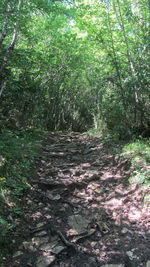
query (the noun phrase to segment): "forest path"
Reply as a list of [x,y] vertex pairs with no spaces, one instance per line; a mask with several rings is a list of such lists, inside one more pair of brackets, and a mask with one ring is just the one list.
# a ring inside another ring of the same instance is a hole
[[29,267],[45,267],[49,266],[58,267],[93,267],[106,266],[131,267],[150,266],[150,246],[148,229],[149,225],[148,207],[143,205],[142,200],[144,192],[137,186],[128,184],[128,163],[116,159],[108,146],[104,146],[98,139],[89,139],[83,134],[69,133],[71,134],[51,133],[46,137],[41,156],[37,159],[36,166],[36,173],[31,181],[32,187],[29,191],[24,201],[25,209],[25,216],[20,233],[24,238],[20,245],[16,246],[16,251],[13,256],[10,266]]

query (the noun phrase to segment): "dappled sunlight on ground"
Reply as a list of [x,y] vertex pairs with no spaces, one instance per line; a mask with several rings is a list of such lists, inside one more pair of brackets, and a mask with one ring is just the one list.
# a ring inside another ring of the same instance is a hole
[[28,244],[25,249],[23,242],[20,248],[23,255],[13,262],[17,265],[11,265],[25,267],[28,263],[34,266],[38,267],[46,261],[54,267],[63,266],[78,266],[79,261],[81,266],[95,266],[99,267],[105,263],[122,263],[124,267],[131,266],[145,267],[145,264],[149,256],[149,227],[150,209],[142,200],[147,188],[143,189],[136,185],[130,185],[128,182],[128,169],[125,163],[118,163],[107,147],[99,143],[99,140],[89,140],[84,135],[74,134],[56,134],[51,133],[47,138],[43,147],[43,152],[37,163],[37,169],[36,174],[32,181],[32,189],[30,190],[26,200],[27,205],[25,211],[26,215],[27,227],[23,230],[28,237]]

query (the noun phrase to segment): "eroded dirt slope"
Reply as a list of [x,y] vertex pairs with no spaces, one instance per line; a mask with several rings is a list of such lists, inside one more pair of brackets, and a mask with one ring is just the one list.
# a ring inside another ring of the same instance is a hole
[[60,266],[67,267],[79,267],[84,266],[91,267],[108,266],[104,264],[114,264],[109,266],[140,267],[149,266],[150,261],[150,238],[149,233],[150,223],[149,208],[143,204],[142,200],[147,189],[140,189],[137,185],[128,185],[128,163],[124,162],[116,161],[114,156],[108,147],[104,147],[98,139],[92,140],[88,139],[82,134],[70,134],[50,133],[45,141],[42,153],[36,164],[36,174],[31,180],[32,187],[29,192],[25,200],[25,217],[19,234],[23,237],[23,241],[17,246],[9,266],[32,267]]

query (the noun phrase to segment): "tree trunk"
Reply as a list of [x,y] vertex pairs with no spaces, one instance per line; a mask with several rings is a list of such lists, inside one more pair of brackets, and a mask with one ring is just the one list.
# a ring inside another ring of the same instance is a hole
[[[24,1],[22,0],[18,0],[17,13],[18,13],[16,21],[14,25],[14,28],[11,42],[10,43],[6,50],[2,60],[1,62],[0,71],[0,96],[1,96],[5,88],[6,84],[6,78],[5,69],[8,63],[10,56],[13,51],[16,44],[17,38],[18,38],[19,28],[20,15],[21,3]],[[7,18],[5,22],[3,25],[3,28],[0,37],[0,43],[1,45],[6,36],[7,28]],[[7,12],[8,10],[8,5],[7,7]],[[5,16],[7,17],[7,15]]]

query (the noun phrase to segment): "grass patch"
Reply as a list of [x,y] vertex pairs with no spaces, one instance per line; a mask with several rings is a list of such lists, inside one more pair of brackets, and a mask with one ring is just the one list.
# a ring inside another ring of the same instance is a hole
[[4,254],[9,253],[8,250],[11,237],[15,228],[20,220],[23,213],[22,208],[22,200],[24,195],[26,191],[30,186],[28,182],[29,178],[32,173],[32,165],[33,167],[35,157],[37,156],[40,150],[41,146],[41,132],[28,130],[26,131],[12,131],[4,130],[0,135],[0,248],[0,258],[1,260]]

